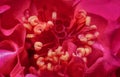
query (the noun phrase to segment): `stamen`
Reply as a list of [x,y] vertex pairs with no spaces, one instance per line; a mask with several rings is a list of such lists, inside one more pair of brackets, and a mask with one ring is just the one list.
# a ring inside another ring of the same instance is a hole
[[31,30],[32,30],[32,26],[28,23],[24,23],[23,25],[26,29]]
[[93,45],[94,43],[94,41],[88,41],[88,43],[87,41],[88,45]]
[[84,36],[89,40],[93,39],[94,37],[94,35],[89,33]]
[[52,65],[53,64],[49,63],[47,65],[47,70],[52,71],[53,69]]
[[36,42],[35,41],[34,46],[35,51],[37,51],[41,50],[43,45],[42,42]]
[[53,57],[54,53],[51,49],[48,51],[47,57],[48,56],[49,57]]
[[79,11],[76,15],[75,17],[77,25],[79,25],[80,27],[80,25],[85,23],[86,15],[84,11]]
[[94,35],[96,37],[100,36],[99,35],[99,32],[95,32]]
[[51,57],[47,57],[46,56],[45,61],[49,61],[53,62],[53,58]]
[[80,39],[80,41],[85,42],[87,42],[87,38],[83,35],[78,35],[78,39]]
[[41,26],[35,26],[33,30],[35,34],[41,34],[42,31]]
[[43,61],[45,59],[42,57],[40,57],[36,60]]
[[31,16],[28,18],[28,22],[32,25],[34,26],[38,24],[39,24],[39,20],[37,16]]
[[48,21],[46,25],[45,31],[46,30],[47,30],[51,29],[54,25],[52,21]]
[[55,20],[57,19],[57,14],[54,10],[52,13],[52,19]]
[[85,63],[87,63],[87,59],[88,58],[84,57],[82,58]]
[[29,18],[30,14],[30,10],[28,9],[27,9],[24,11],[24,15],[26,19]]
[[92,25],[91,24],[90,29],[97,29],[97,26],[96,25]]
[[85,55],[85,49],[81,47],[79,47],[78,49],[77,47],[77,52],[80,53],[79,56],[82,57]]
[[28,34],[27,33],[26,38],[34,38],[36,36],[33,34]]
[[72,53],[72,56],[78,56],[74,53]]
[[54,25],[52,21],[48,21],[47,24],[52,25]]
[[36,64],[40,67],[42,67],[46,64],[42,61],[37,60]]
[[22,17],[22,21],[25,22],[27,22],[27,19],[24,17]]
[[39,55],[38,54],[34,54],[34,59],[38,59],[39,57]]
[[88,56],[92,51],[91,47],[88,47],[88,46],[84,48],[85,50],[85,56]]
[[54,56],[53,58],[53,62],[56,63],[58,62],[58,57]]
[[56,55],[61,55],[62,47],[63,46],[59,46],[56,50],[55,49]]
[[65,52],[65,55],[61,55],[60,58],[60,60],[67,61],[69,58],[69,53],[67,52]]
[[91,21],[91,17],[89,15],[88,17],[87,15],[85,24],[88,26],[89,26]]

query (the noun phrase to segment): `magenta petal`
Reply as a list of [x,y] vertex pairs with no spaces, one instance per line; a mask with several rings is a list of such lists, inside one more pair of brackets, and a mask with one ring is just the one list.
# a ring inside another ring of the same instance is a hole
[[[9,72],[12,70],[13,67],[14,67],[14,63],[17,61],[15,59],[16,58],[16,54],[18,50],[17,48],[17,45],[13,42],[12,41],[4,41],[0,43],[0,72],[4,74],[9,74]],[[6,69],[4,67],[6,67]],[[3,68],[4,68],[4,69]]]
[[28,74],[24,77],[38,77],[33,74]]
[[[10,29],[6,29],[0,28],[0,29],[3,34],[2,38],[14,41],[19,47],[23,46],[25,38],[25,30],[23,26],[19,24],[14,27]],[[16,36],[20,35],[19,36],[19,37]],[[2,35],[2,34],[1,33],[1,35]]]
[[67,69],[69,77],[84,77],[85,68],[85,64],[81,58],[77,57],[73,57],[68,66],[68,71]]
[[6,77],[4,75],[0,73],[0,77]]
[[21,23],[22,21],[21,20],[24,15],[24,12],[25,10],[30,8],[30,2],[32,1],[28,0],[13,0],[15,1],[12,0],[10,4],[12,9],[11,9],[13,12],[13,16],[19,20]]
[[120,57],[120,28],[116,30],[115,30],[112,35],[111,38],[111,44],[112,50],[114,53],[116,55]]
[[71,54],[76,51],[77,46],[73,43],[71,41],[67,40],[68,41],[64,41],[62,47],[63,45],[63,48]]
[[[9,74],[9,73],[13,67],[14,65],[16,55],[14,51],[14,53],[9,51],[4,50],[0,50],[0,72],[2,72],[4,74]],[[4,68],[5,66],[6,68],[7,69]]]
[[10,75],[10,77],[24,77],[23,71],[24,73],[24,66],[23,68],[19,62],[18,62],[11,72]]
[[[110,0],[97,1],[99,0],[92,0],[94,1],[89,0],[85,1],[87,0],[84,0],[80,2],[80,7],[88,12],[99,15],[107,19],[111,20],[115,20],[119,17],[120,9],[119,4],[120,6],[120,2],[117,0],[113,1],[115,0],[108,1]],[[111,7],[113,8],[115,9],[111,9]],[[114,13],[115,11],[115,15]]]
[[0,14],[10,9],[10,6],[8,5],[4,5],[0,6]]
[[14,31],[16,29],[17,25],[11,29],[4,29],[0,27],[2,33],[6,36],[7,36],[11,35]]

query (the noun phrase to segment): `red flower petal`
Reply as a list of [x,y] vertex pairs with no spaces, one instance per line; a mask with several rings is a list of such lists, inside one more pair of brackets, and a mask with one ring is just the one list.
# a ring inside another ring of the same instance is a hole
[[6,11],[10,9],[10,6],[8,5],[4,5],[0,6],[0,14],[5,12]]
[[85,64],[81,58],[77,57],[73,57],[68,66],[68,69],[67,69],[69,77],[84,77],[85,68]]

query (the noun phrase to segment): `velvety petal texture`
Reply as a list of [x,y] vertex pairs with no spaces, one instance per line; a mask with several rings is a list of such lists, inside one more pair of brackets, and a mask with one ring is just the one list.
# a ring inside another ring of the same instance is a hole
[[120,35],[119,37],[120,31],[120,0],[104,0],[100,1],[96,0],[43,0],[0,0],[0,77],[120,77]]

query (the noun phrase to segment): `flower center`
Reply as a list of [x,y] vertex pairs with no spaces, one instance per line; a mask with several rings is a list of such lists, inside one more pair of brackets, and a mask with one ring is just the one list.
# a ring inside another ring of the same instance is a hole
[[[39,67],[38,70],[44,71],[46,70],[51,71],[55,71],[57,72],[64,68],[66,68],[69,63],[73,57],[78,57],[82,59],[86,64],[87,62],[87,56],[91,54],[92,52],[92,46],[94,43],[99,34],[99,33],[97,30],[97,26],[95,25],[91,25],[91,20],[90,16],[87,16],[87,13],[83,10],[81,11],[80,11],[75,15],[74,19],[69,22],[66,19],[65,21],[61,19],[57,19],[57,12],[53,12],[51,18],[52,16],[51,20],[44,22],[39,20],[37,16],[29,16],[28,18],[24,19],[24,24],[23,24],[27,31],[26,38],[30,40],[31,40],[33,48],[34,56],[32,56],[36,62],[37,67]],[[67,40],[71,40],[72,43],[76,45],[77,48],[70,55],[70,53],[69,49],[65,50],[63,46],[63,42]],[[49,42],[45,42],[51,39],[52,38],[54,38],[55,39]],[[68,24],[69,26],[66,26],[66,22]],[[33,49],[31,48],[30,48],[28,49]],[[44,56],[43,54],[44,52]]]

